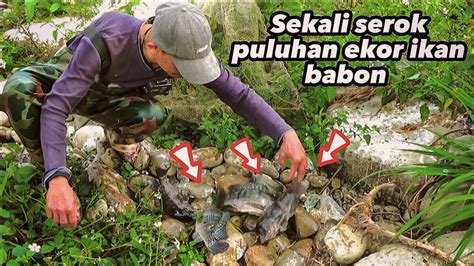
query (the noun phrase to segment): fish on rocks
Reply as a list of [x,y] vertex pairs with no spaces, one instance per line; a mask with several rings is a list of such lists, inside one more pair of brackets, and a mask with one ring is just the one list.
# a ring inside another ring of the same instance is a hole
[[287,190],[283,193],[280,196],[265,212],[260,218],[257,224],[257,230],[261,243],[264,243],[273,238],[278,234],[282,232],[286,231],[288,224],[289,219],[294,215],[299,202],[300,196],[305,193],[306,189],[300,182],[294,181],[289,185]]
[[263,184],[250,183],[231,187],[229,192],[223,203],[223,208],[227,210],[232,211],[243,213],[246,213],[258,216],[262,215],[267,207],[271,206],[274,202],[274,198],[269,194],[269,191]]
[[205,245],[213,255],[224,252],[229,248],[229,244],[224,241],[228,236],[226,230],[226,224],[230,218],[230,214],[228,212],[224,212],[212,206],[203,209],[202,220],[196,222],[195,227],[195,231],[198,236],[203,240]]
[[163,211],[168,214],[178,219],[183,219],[190,220],[197,213],[188,202],[188,198],[179,191],[175,181],[174,178],[166,176],[166,171],[159,169],[158,172],[159,179],[161,184],[160,189]]

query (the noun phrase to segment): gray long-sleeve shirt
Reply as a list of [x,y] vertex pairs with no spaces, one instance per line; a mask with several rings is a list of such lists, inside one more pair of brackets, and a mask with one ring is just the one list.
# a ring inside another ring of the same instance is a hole
[[[89,39],[79,34],[72,41],[69,46],[74,52],[69,63],[64,72],[54,84],[51,91],[46,97],[41,114],[41,140],[46,172],[66,165],[65,150],[66,146],[65,139],[66,134],[65,119],[68,114],[72,112],[87,93],[96,76],[100,71],[100,56]],[[100,33],[101,33],[110,53],[111,65],[101,78],[106,82],[113,83],[128,88],[140,87],[150,81],[156,81],[158,78],[156,74],[144,61],[139,49],[139,30],[144,21],[125,14],[110,11],[92,23]],[[258,95],[247,85],[243,83],[221,64],[221,74],[216,80],[204,85],[215,92],[217,96],[237,113],[254,126],[278,142],[285,132],[289,131],[291,127]]]

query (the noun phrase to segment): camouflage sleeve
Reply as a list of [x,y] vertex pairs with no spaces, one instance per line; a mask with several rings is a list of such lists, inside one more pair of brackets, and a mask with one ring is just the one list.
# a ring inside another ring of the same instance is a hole
[[42,106],[40,121],[41,143],[45,167],[45,172],[60,167],[66,166],[66,141],[65,143],[66,134],[65,119],[68,114],[72,112],[87,93],[89,88],[94,81],[96,76],[100,70],[100,58],[98,53],[89,39],[85,37],[75,40],[79,43],[68,65],[58,80],[54,83],[50,93],[48,93]]
[[219,98],[225,103],[230,106],[235,113],[243,117],[244,119],[264,133],[272,137],[277,144],[279,144],[284,134],[292,129],[269,104],[264,101],[257,93],[246,84],[245,84],[230,71],[224,67],[221,62],[221,74],[216,80],[205,85],[208,88],[214,91]]

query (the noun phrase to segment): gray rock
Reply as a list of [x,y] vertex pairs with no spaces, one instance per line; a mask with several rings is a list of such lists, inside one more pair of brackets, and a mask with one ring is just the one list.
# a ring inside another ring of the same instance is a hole
[[[399,240],[388,237],[378,236],[371,234],[368,235],[368,240],[367,251],[370,253],[374,253],[380,251],[383,246],[388,244],[390,243],[399,242],[397,241]],[[380,228],[394,233],[398,231],[398,230],[402,225],[402,223],[394,221],[386,220],[380,220],[375,222]]]
[[337,189],[339,189],[341,186],[341,180],[337,178],[333,178],[331,182],[331,184],[332,188]]
[[299,238],[306,238],[315,234],[319,228],[318,224],[314,221],[313,217],[303,208],[299,206],[296,210],[295,215],[296,226],[297,232]]
[[242,158],[238,156],[229,148],[227,148],[224,153],[224,158],[225,162],[231,165],[232,164],[241,166],[240,165],[242,164],[243,160]]
[[280,181],[285,184],[290,183],[292,179],[289,176],[289,174],[290,170],[288,169],[284,170],[280,175]]
[[192,198],[197,198],[202,199],[207,198],[212,195],[213,192],[214,194],[214,189],[213,187],[206,184],[201,183],[203,182],[198,183],[192,182],[186,182],[184,186],[185,188],[189,193]]
[[304,259],[301,255],[294,251],[290,249],[286,249],[278,258],[275,264],[273,265],[278,266],[284,266],[288,265],[297,266],[304,266]]
[[237,175],[224,175],[217,179],[217,189],[220,194],[226,193],[230,190],[229,189],[231,186],[245,184],[250,182],[250,179],[246,177]]
[[311,172],[307,174],[305,180],[306,180],[310,183],[311,187],[317,188],[321,188],[325,186],[326,185],[328,181],[327,176],[319,174],[316,172]]
[[399,208],[395,206],[385,206],[384,209],[384,215],[387,220],[394,221],[400,221],[401,213]]
[[409,266],[442,265],[446,265],[443,262],[428,255],[421,254],[421,253],[410,247],[406,247],[400,244],[392,244],[390,245],[384,246],[382,250],[376,253],[370,255],[358,261],[354,266],[370,266],[374,265],[393,266],[405,265]]
[[[451,253],[454,252],[457,246],[461,241],[466,231],[456,231],[446,234],[442,235],[430,242],[440,249],[447,253]],[[469,243],[463,253],[463,256],[465,256],[469,253],[474,251],[474,237]],[[474,254],[472,254],[466,258],[471,264],[472,265],[474,265]]]
[[2,111],[0,111],[0,126],[10,127],[9,119],[6,113]]
[[308,259],[312,257],[313,249],[313,241],[310,239],[302,239],[293,244],[290,248],[291,249],[295,251],[303,257],[303,258]]
[[221,164],[223,160],[223,156],[216,147],[207,147],[206,148],[202,148],[196,149],[192,151],[193,157],[197,157],[198,161],[202,161],[202,167],[205,168],[212,168],[217,166]]
[[180,235],[178,234],[185,229],[185,224],[182,222],[176,219],[172,218],[168,218],[163,220],[160,228],[165,234],[171,238],[176,238]]
[[275,263],[278,257],[274,250],[262,245],[256,245],[248,248],[245,254],[245,261],[248,266],[273,265]]
[[261,172],[273,178],[278,178],[279,174],[278,170],[277,170],[269,160],[265,158],[262,158],[261,161]]
[[272,239],[267,243],[267,247],[271,248],[272,249],[278,254],[282,253],[281,252],[289,247],[291,243],[289,239],[288,239],[286,235],[280,235]]
[[324,242],[330,255],[334,258],[335,261],[341,264],[350,264],[354,263],[360,259],[366,250],[367,246],[367,239],[363,230],[357,230],[345,224],[341,224],[338,229],[336,226],[329,230],[324,238]]
[[233,175],[248,176],[250,175],[250,171],[244,167],[240,165],[231,164],[229,165],[228,166],[225,174],[228,175]]

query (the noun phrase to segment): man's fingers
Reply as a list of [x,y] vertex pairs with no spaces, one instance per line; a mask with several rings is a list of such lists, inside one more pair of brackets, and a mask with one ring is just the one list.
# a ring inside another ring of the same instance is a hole
[[279,155],[279,157],[278,162],[282,169],[286,168],[285,167],[285,165],[286,155],[284,153],[280,152]]
[[53,213],[48,207],[46,211],[47,213],[47,217],[51,219],[53,219]]
[[73,209],[75,210],[73,210],[69,212],[68,213],[67,218],[68,216],[69,225],[73,228],[75,228],[77,225],[78,221],[78,217],[77,210]]
[[289,178],[292,179],[294,178],[296,171],[298,166],[297,163],[292,162],[291,165],[289,174]]
[[67,227],[68,225],[68,217],[67,213],[61,213],[60,216],[60,223],[61,227]]
[[302,160],[299,162],[298,169],[298,180],[301,181],[303,180],[306,170],[307,164],[306,165],[306,160]]

